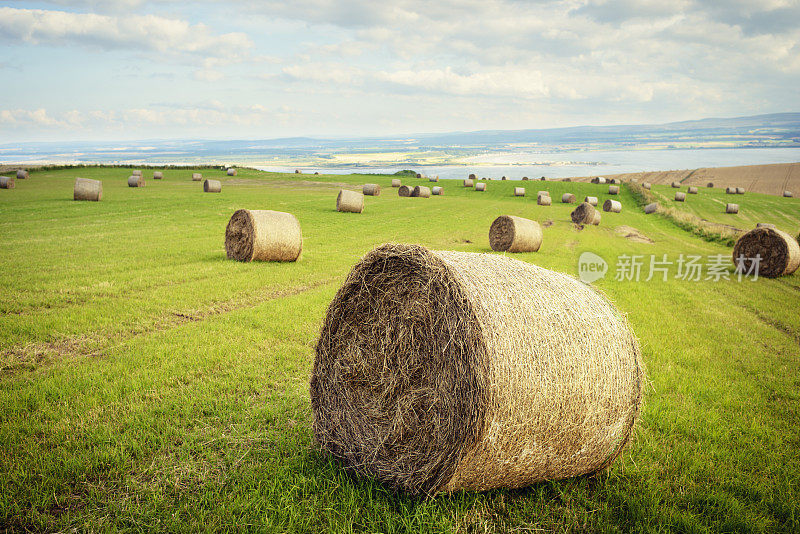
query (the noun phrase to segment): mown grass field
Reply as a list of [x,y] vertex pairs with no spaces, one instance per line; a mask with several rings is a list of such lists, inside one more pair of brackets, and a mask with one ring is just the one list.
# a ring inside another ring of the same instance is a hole
[[[148,178],[146,188],[127,188],[129,169],[95,168],[34,172],[14,190],[0,190],[0,310],[0,525],[11,530],[240,530],[320,532],[506,532],[569,531],[800,532],[800,276],[738,281],[727,261],[728,280],[678,280],[674,263],[665,282],[659,274],[647,282],[650,254],[676,262],[681,254],[730,258],[731,248],[693,236],[659,215],[645,216],[624,187],[622,214],[603,213],[602,225],[577,230],[568,219],[572,207],[557,202],[565,191],[607,199],[607,186],[584,183],[526,182],[528,197],[512,197],[514,182],[490,181],[484,194],[443,179],[445,197],[399,198],[388,177],[281,175],[242,170],[234,179],[217,170],[203,170],[204,177],[223,179],[222,194],[203,194],[201,183],[190,181],[192,170],[167,170],[161,183]],[[650,379],[641,421],[631,445],[609,472],[520,489],[443,495],[427,500],[394,494],[370,480],[352,478],[313,447],[308,387],[315,341],[326,307],[354,262],[372,248],[387,241],[420,243],[432,248],[488,252],[488,228],[501,213],[529,217],[546,225],[541,251],[514,257],[576,276],[579,254],[591,250],[609,262],[609,273],[595,284],[627,315],[640,340]],[[305,238],[301,262],[244,264],[226,260],[223,241],[226,222],[237,208],[288,210],[298,216]],[[797,234],[800,200],[750,194],[732,197],[742,206],[741,227],[768,221]],[[363,214],[336,213],[334,200],[342,182],[356,188],[368,181],[383,185],[381,197],[367,197]],[[104,180],[103,202],[72,202],[75,176]],[[642,280],[615,280],[617,257],[622,254],[643,256]],[[724,193],[702,191],[683,207],[710,219]],[[536,190],[549,189],[554,205],[536,206]],[[633,240],[631,228],[653,241]]]

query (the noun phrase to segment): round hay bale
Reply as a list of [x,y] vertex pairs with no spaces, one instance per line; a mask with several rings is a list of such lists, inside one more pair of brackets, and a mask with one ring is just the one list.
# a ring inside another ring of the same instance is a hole
[[622,207],[620,202],[615,200],[609,200],[604,201],[603,207],[603,211],[616,213],[620,213]]
[[20,169],[16,171],[16,178],[17,180],[21,180],[28,179],[29,175],[28,171],[23,169]]
[[11,189],[15,188],[15,177],[0,176],[0,189]]
[[615,185],[610,185],[609,188],[609,194],[612,195],[618,195],[619,193],[619,186]]
[[726,210],[725,212],[729,214],[737,214],[739,210],[739,208],[738,204],[731,203],[727,203],[729,204],[726,204]]
[[737,187],[736,190],[736,194],[745,194],[745,188],[741,187]]
[[[473,181],[478,179],[477,175],[473,174],[469,174],[468,179]],[[466,183],[465,184],[466,186]]]
[[127,183],[129,187],[145,187],[145,181],[141,175],[132,175],[128,177]]
[[473,187],[474,185],[474,180],[472,179],[467,179],[463,181],[464,188],[465,187]]
[[595,209],[593,218],[591,222],[592,225],[599,225],[601,221],[601,213],[599,210]]
[[654,202],[649,204],[644,207],[644,210],[645,214],[651,214],[657,211],[658,205],[659,204]]
[[429,182],[438,182],[439,180],[439,176],[437,175],[435,176],[433,176],[429,177]]
[[315,170],[314,175],[319,175],[319,173],[320,172],[316,171]]
[[522,181],[528,181],[529,179],[527,176],[523,176],[522,179]]
[[684,202],[686,198],[686,193],[682,192],[676,192],[674,198],[674,200],[680,202]]
[[546,181],[546,179],[543,175],[540,179],[540,181]]
[[364,208],[364,195],[359,192],[341,189],[337,197],[336,204],[336,210],[340,212],[361,213]]
[[[794,273],[800,265],[800,246],[794,238],[785,232],[772,228],[757,228],[746,233],[737,240],[733,253],[733,262],[737,269],[745,273],[750,271],[755,258],[760,257],[758,268],[758,276],[773,278]],[[743,262],[738,259],[744,257]]]
[[537,204],[543,206],[550,206],[552,202],[551,197],[547,194],[539,194],[537,197]]
[[649,190],[651,189],[651,184],[647,182],[643,182],[642,185],[643,188]]
[[192,181],[202,181],[202,174],[200,173],[193,173],[192,176]]
[[680,182],[674,181],[673,181],[671,185],[671,187],[676,188],[680,188],[681,186]]
[[736,194],[736,188],[732,187],[726,187],[726,194]]
[[396,188],[402,187],[401,186],[402,184],[400,179],[392,179],[391,183],[391,187]]
[[591,224],[594,219],[594,214],[596,211],[595,207],[591,204],[587,202],[583,202],[573,210],[570,216],[574,224]]
[[501,179],[501,180],[505,181],[503,180],[507,180],[507,177],[506,176],[502,176]]
[[576,202],[576,198],[574,194],[570,193],[563,193],[561,202],[564,203],[572,203]]
[[406,185],[404,185],[399,187],[398,194],[401,197],[411,197],[414,189],[413,187]]
[[417,177],[418,179],[423,177],[423,175],[419,173],[417,173],[416,175],[416,179]]
[[791,191],[784,191],[783,193],[783,197],[790,198],[794,197]]
[[142,176],[142,171],[140,170],[133,170],[132,173],[134,175]]
[[620,184],[621,182],[620,180],[616,178],[613,178],[609,180],[608,183],[613,184]]
[[79,178],[75,179],[73,199],[75,200],[98,201],[102,200],[102,182],[98,180]]
[[756,228],[768,228],[777,229],[775,225],[771,223],[760,223],[760,222],[756,224]]
[[515,216],[504,215],[495,219],[490,228],[489,235],[490,245],[493,251],[514,253],[521,252],[537,252],[542,244],[542,230],[538,222]]
[[155,171],[153,174],[153,179],[159,180],[163,179],[163,173],[159,171]]
[[600,184],[605,184],[608,182],[606,178],[604,177],[598,177],[597,182],[595,183]]
[[694,186],[690,186],[687,191],[689,195],[690,194],[698,194],[698,187]]
[[561,181],[566,182],[571,182],[571,178],[565,178]]
[[206,179],[203,184],[204,192],[211,193],[220,193],[222,185],[220,181],[210,179]]
[[482,191],[480,192],[486,191],[486,184],[484,183],[479,183],[475,185],[475,190],[478,191]]
[[595,207],[598,205],[598,198],[596,197],[590,196],[586,196],[584,200],[584,202],[588,203]]
[[302,174],[302,171],[299,169],[295,169],[294,173],[297,174]]
[[225,247],[228,258],[243,262],[258,261],[277,261],[284,262],[297,260],[302,250],[302,235],[300,225],[297,219],[293,214],[268,210],[252,210],[240,209],[233,214],[226,228],[225,237]]
[[429,187],[423,186],[414,186],[414,189],[411,195],[412,197],[429,198],[431,195],[431,191]]
[[380,185],[376,184],[363,184],[362,191],[363,195],[370,196],[379,196],[381,190]]
[[439,186],[434,186],[431,191],[432,193],[432,195],[439,196],[443,195],[443,187]]
[[392,488],[416,494],[523,487],[539,481],[561,479],[597,472],[610,466],[629,441],[639,415],[646,377],[637,340],[625,319],[604,296],[569,276],[497,254],[431,251],[416,245],[387,244],[370,252],[356,264],[330,304],[318,339],[310,386],[314,438],[319,447],[341,461],[348,471],[377,479]]
[[525,193],[526,191],[524,187],[515,187],[514,190],[514,196],[520,197],[525,196]]
[[715,185],[711,182],[710,182],[708,183],[707,184],[707,188],[713,188],[714,186]]
[[236,176],[238,173],[237,169],[233,168],[229,168],[226,173],[228,177],[229,176]]

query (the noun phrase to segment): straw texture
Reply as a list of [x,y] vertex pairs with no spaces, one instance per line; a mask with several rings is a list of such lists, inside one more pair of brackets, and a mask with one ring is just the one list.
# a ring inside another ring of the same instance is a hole
[[523,487],[539,481],[561,479],[595,472],[610,466],[629,440],[640,410],[645,374],[636,338],[623,317],[602,295],[571,277],[500,255],[428,250],[420,246],[387,244],[371,252],[355,265],[330,305],[318,340],[310,387],[315,442],[354,473],[373,477],[394,488],[417,494]]
[[475,184],[475,190],[478,191],[486,191],[486,183],[477,183],[479,184]]
[[644,207],[644,210],[645,214],[650,214],[655,213],[658,207],[658,203],[650,203]]
[[729,214],[737,214],[739,210],[739,208],[738,204],[731,203],[727,203],[729,204],[726,204],[726,210],[725,212]]
[[415,186],[413,190],[411,195],[412,197],[429,198],[431,195],[431,191],[429,187],[425,186]]
[[[738,239],[733,252],[733,262],[737,269],[745,273],[750,272],[756,257],[760,257],[758,268],[758,276],[773,278],[793,274],[800,266],[800,246],[794,238],[785,232],[772,228],[762,227],[749,231]],[[742,262],[738,259],[743,257]]]
[[17,180],[21,180],[28,179],[29,175],[28,171],[23,169],[20,169],[16,171],[16,178]]
[[222,185],[220,181],[210,179],[206,179],[203,184],[204,192],[216,193],[220,193]]
[[361,213],[364,208],[364,195],[358,192],[342,189],[337,196],[336,205],[336,210],[340,212]]
[[132,175],[128,177],[127,183],[129,187],[145,187],[145,181],[142,175]]
[[525,193],[526,191],[524,187],[515,187],[514,190],[514,196],[520,197],[525,196]]
[[392,179],[391,183],[391,187],[395,188],[399,188],[402,184],[400,179]]
[[682,192],[676,192],[674,198],[674,200],[680,202],[684,202],[686,198],[686,193]]
[[594,215],[596,211],[595,207],[591,204],[587,202],[583,202],[573,210],[570,216],[574,224],[591,224],[594,219]]
[[568,193],[566,193],[562,195],[562,200],[561,198],[562,203],[572,203],[576,202],[576,198],[574,194]]
[[202,181],[202,174],[200,173],[193,173],[192,176],[192,181]]
[[244,262],[257,261],[296,261],[302,252],[302,234],[298,220],[293,214],[268,210],[250,210],[242,209],[236,211],[230,219],[225,231],[225,247],[228,258]]
[[408,197],[412,196],[412,195],[414,188],[410,186],[406,185],[403,185],[399,187],[398,191],[398,195],[401,197]]
[[75,200],[98,201],[102,200],[102,182],[98,180],[79,178],[75,179],[73,199]]
[[604,201],[603,207],[603,211],[609,212],[620,213],[622,207],[620,202],[615,200],[609,200]]
[[598,197],[588,196],[584,198],[584,202],[586,202],[596,207],[598,204]]
[[543,206],[550,206],[552,203],[551,197],[547,194],[542,194],[540,193],[537,197],[537,204]]
[[434,186],[432,189],[432,195],[440,196],[443,195],[443,187],[439,186]]
[[619,186],[614,185],[610,185],[609,188],[609,194],[612,195],[618,195],[619,193]]
[[473,187],[474,185],[474,179],[470,178],[463,181],[464,188],[465,187]]
[[15,188],[15,177],[0,176],[0,189],[11,189]]
[[363,195],[370,196],[379,196],[381,190],[380,185],[376,184],[363,184],[362,191]]
[[542,242],[542,228],[537,222],[524,218],[513,216],[503,215],[494,220],[489,231],[489,238],[490,246],[494,251],[515,253],[522,252],[534,252],[539,250]]

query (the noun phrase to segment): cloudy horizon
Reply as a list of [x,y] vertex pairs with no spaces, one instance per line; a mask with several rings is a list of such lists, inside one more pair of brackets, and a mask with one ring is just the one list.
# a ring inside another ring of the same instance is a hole
[[800,96],[800,0],[732,1],[723,6],[709,0],[672,2],[508,0],[426,2],[411,0],[389,2],[305,0],[290,3],[147,0],[75,1],[55,0],[48,2],[21,1],[0,3],[0,70],[4,79],[0,109],[0,142],[35,141],[113,140],[198,138],[229,139],[307,136],[365,137],[431,132],[549,128],[585,125],[642,124],[796,111]]

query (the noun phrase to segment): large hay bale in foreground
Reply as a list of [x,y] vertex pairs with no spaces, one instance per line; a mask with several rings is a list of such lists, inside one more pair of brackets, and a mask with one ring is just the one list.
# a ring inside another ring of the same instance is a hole
[[618,201],[609,199],[604,202],[603,207],[603,211],[608,212],[621,213],[621,203]]
[[257,261],[296,261],[302,252],[302,235],[300,225],[297,219],[293,214],[268,210],[252,210],[240,209],[233,214],[226,228],[225,237],[225,247],[228,258],[244,262]]
[[144,187],[146,184],[144,179],[142,175],[132,175],[128,177],[127,183],[129,187]]
[[784,191],[783,193],[783,197],[789,198],[793,197],[793,195],[791,191]]
[[676,192],[674,198],[674,200],[680,202],[684,202],[686,198],[686,193],[682,192]]
[[671,187],[676,188],[680,188],[681,186],[680,182],[674,181],[671,183]]
[[413,187],[407,185],[403,185],[399,187],[398,191],[398,195],[401,197],[411,197],[414,189]]
[[486,191],[486,183],[477,183],[479,184],[475,184],[475,190],[478,191],[482,191],[480,192]]
[[515,187],[514,190],[514,196],[519,197],[525,196],[526,191],[524,187]]
[[552,203],[551,197],[547,194],[542,194],[540,191],[540,193],[537,197],[537,204],[543,206],[550,206]]
[[163,172],[159,171],[155,171],[153,174],[153,179],[158,180],[164,179],[163,178]]
[[396,188],[402,187],[401,186],[402,184],[400,179],[392,179],[391,183],[391,187]]
[[615,185],[610,185],[609,188],[609,194],[612,195],[618,195],[619,193],[619,186]]
[[645,214],[651,214],[657,211],[658,207],[658,203],[654,202],[649,204],[644,207],[644,210]]
[[594,206],[587,202],[583,202],[571,212],[571,220],[576,224],[589,224],[593,222],[596,210]]
[[596,207],[597,206],[599,201],[597,197],[590,196],[586,196],[584,200],[584,202],[586,202]]
[[379,196],[381,190],[380,185],[376,184],[363,184],[362,191],[363,195],[368,196]]
[[17,180],[21,180],[28,179],[29,175],[28,171],[23,169],[20,169],[16,171],[16,178]]
[[474,186],[474,179],[470,178],[471,179],[465,179],[463,182],[464,187],[470,187],[470,188]]
[[202,181],[202,174],[200,173],[193,173],[192,176],[192,181]]
[[388,244],[372,251],[356,264],[328,308],[317,346],[310,387],[314,437],[319,447],[339,459],[349,471],[377,479],[391,487],[416,494],[523,487],[539,481],[562,479],[600,471],[612,464],[631,437],[638,417],[646,378],[637,341],[625,319],[606,298],[587,285],[565,275],[501,255],[429,250],[419,246]]
[[226,173],[228,177],[229,176],[236,176],[238,173],[237,169],[233,168],[229,168]]
[[0,176],[0,189],[11,189],[15,188],[15,177]]
[[729,214],[737,214],[739,210],[739,208],[738,204],[731,203],[727,203],[729,204],[726,204],[726,210],[725,212]]
[[698,188],[695,186],[690,186],[689,188],[688,186],[687,193],[690,194],[698,194]]
[[219,180],[206,179],[203,184],[204,192],[211,193],[220,193],[222,185]]
[[102,200],[102,182],[98,180],[80,178],[76,178],[74,186],[73,200],[99,201]]
[[337,196],[336,205],[336,210],[340,212],[361,213],[364,208],[364,195],[358,192],[342,189]]
[[750,272],[757,257],[760,257],[757,275],[771,278],[793,274],[800,266],[800,246],[794,238],[785,232],[772,228],[762,227],[749,231],[738,239],[733,251],[733,261],[736,268],[744,273]]
[[434,186],[431,191],[432,193],[432,195],[439,196],[443,195],[443,187],[439,186]]
[[542,230],[538,222],[515,216],[504,215],[495,219],[490,227],[489,236],[490,245],[493,251],[514,253],[521,252],[534,252],[539,250],[542,242]]
[[562,196],[561,202],[564,203],[572,203],[576,202],[576,198],[574,194],[570,193],[564,193]]
[[412,197],[429,198],[431,195],[431,189],[426,186],[415,186],[413,191],[411,195]]

